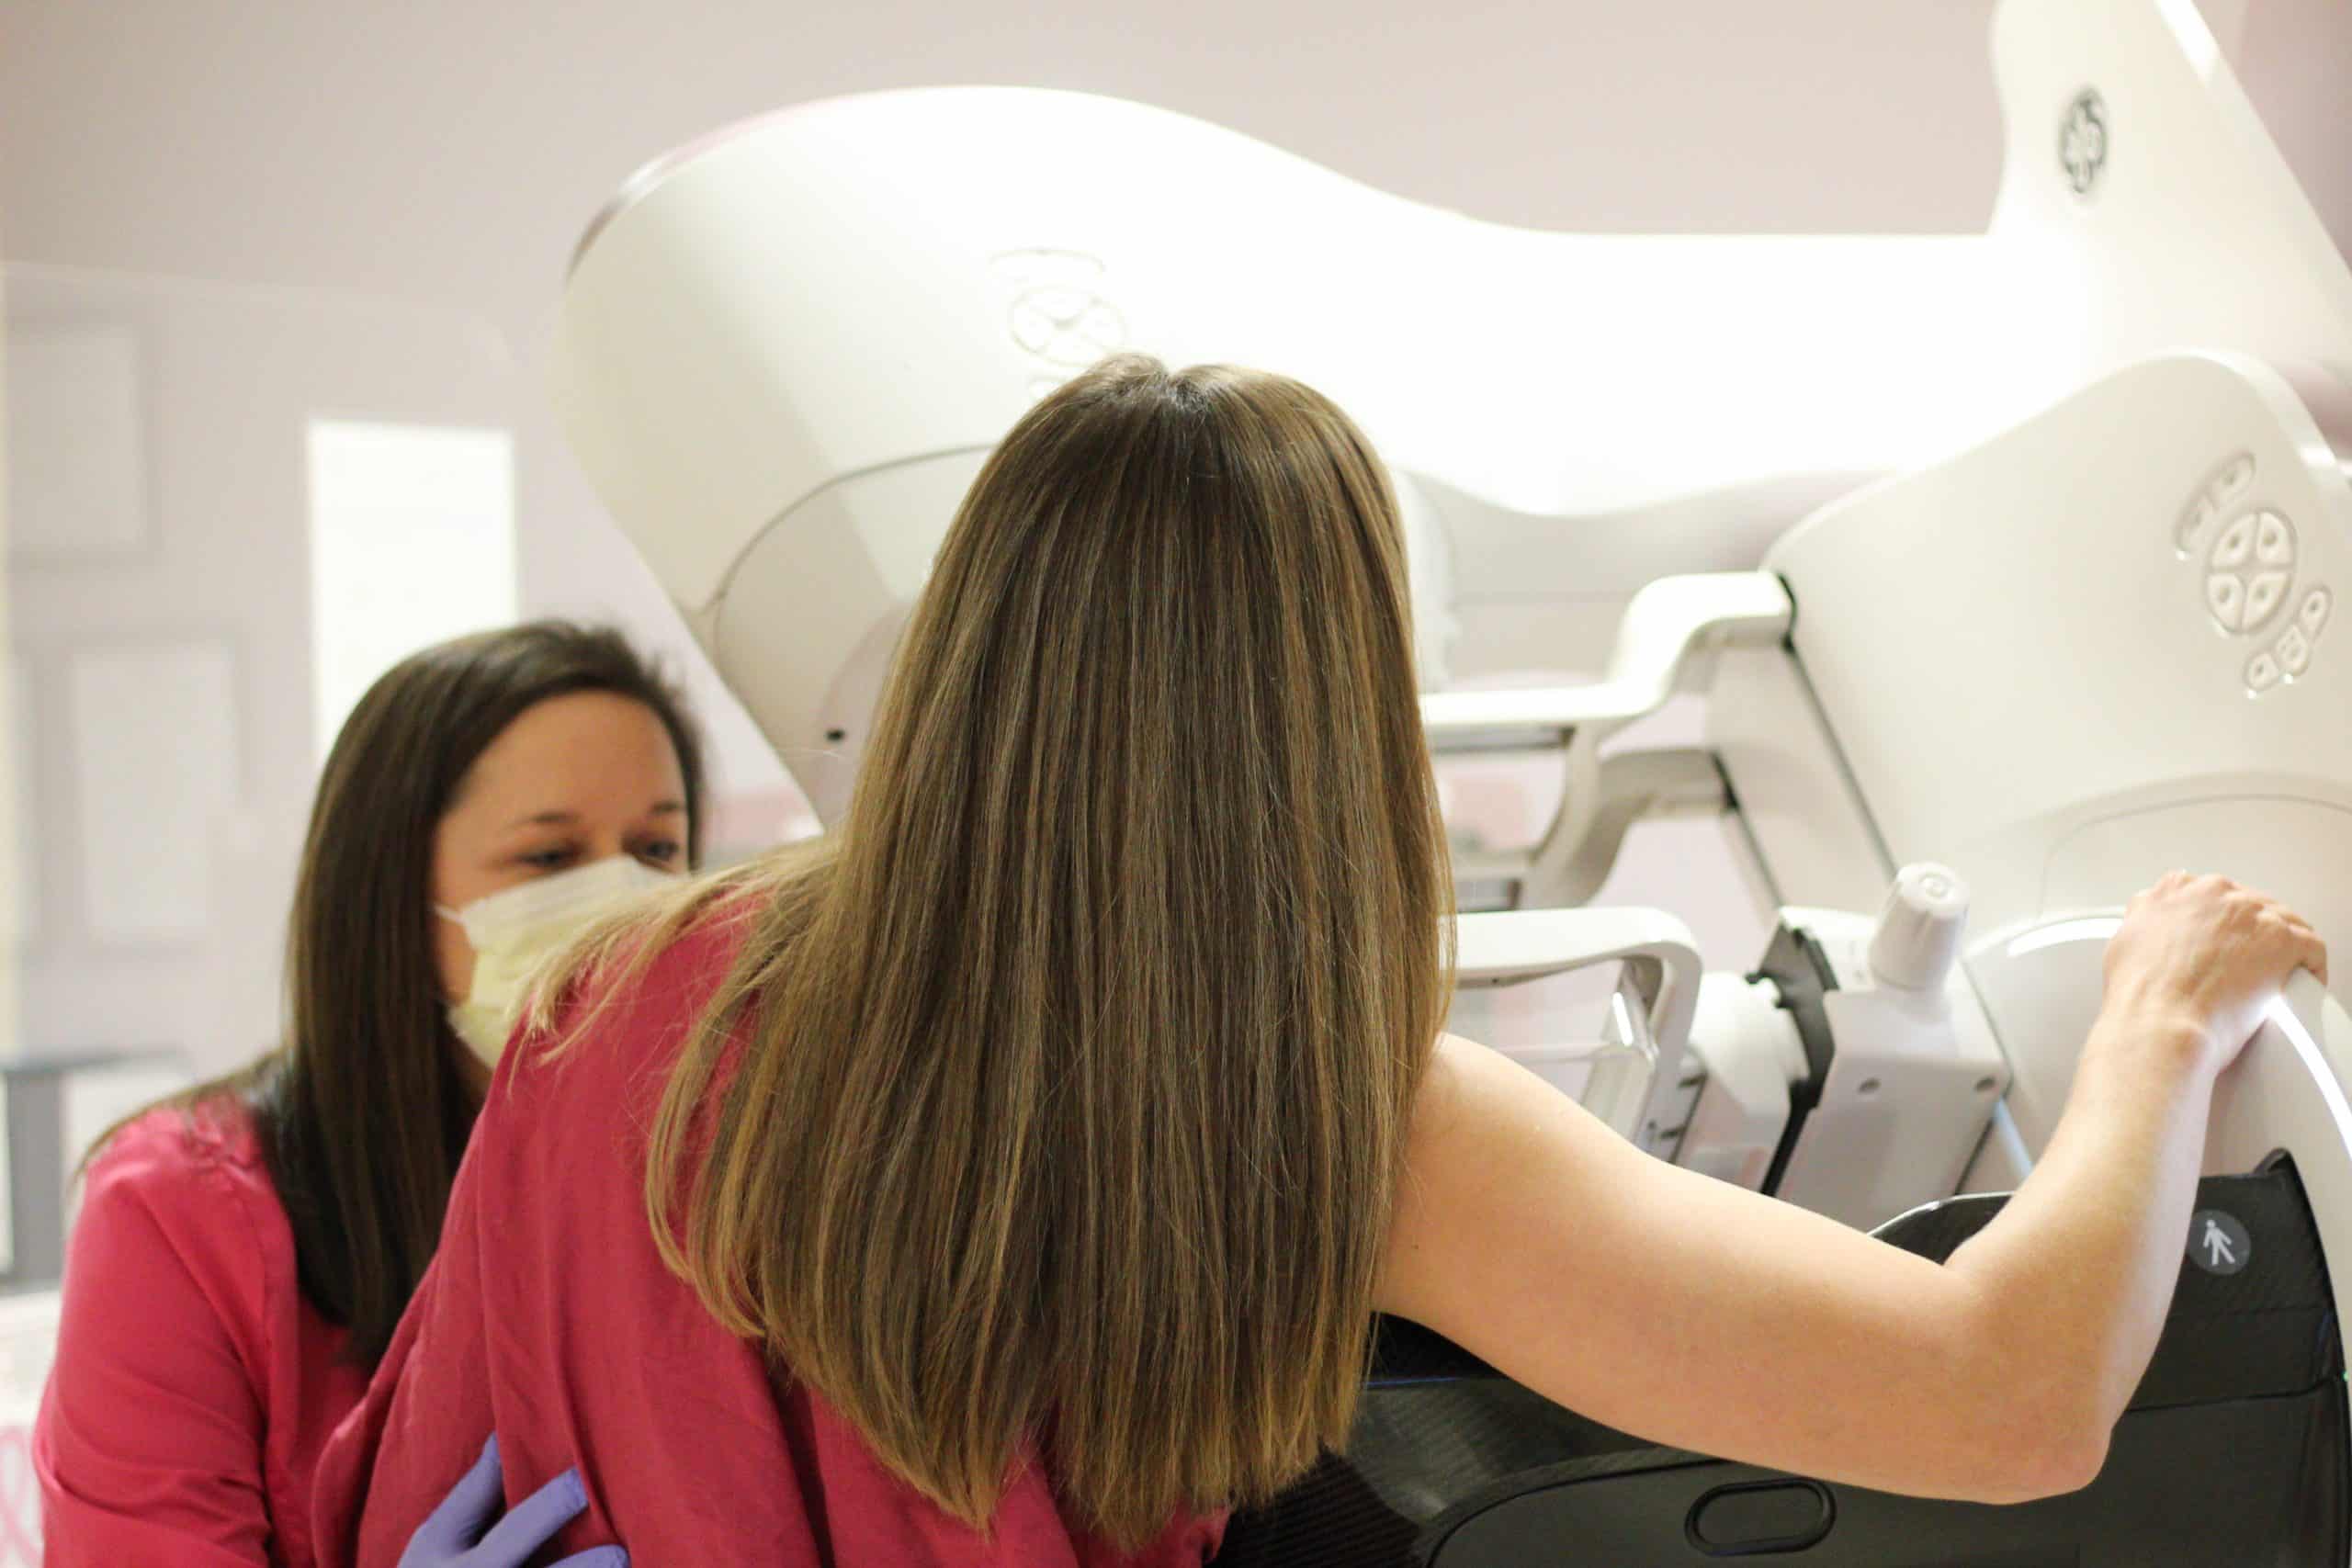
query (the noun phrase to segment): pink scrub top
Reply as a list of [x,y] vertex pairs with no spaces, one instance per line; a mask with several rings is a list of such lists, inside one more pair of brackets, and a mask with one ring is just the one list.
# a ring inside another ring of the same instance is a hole
[[92,1167],[67,1251],[58,1351],[33,1433],[49,1568],[232,1568],[236,1565],[311,1568],[310,1501],[314,1470],[330,1432],[361,1400],[368,1373],[340,1360],[347,1337],[300,1292],[292,1232],[264,1161],[249,1111],[225,1096],[193,1110],[153,1111],[119,1134]]
[[954,1520],[887,1469],[824,1400],[772,1374],[759,1346],[726,1332],[658,1257],[644,1209],[645,1133],[684,1033],[729,964],[741,918],[707,920],[657,958],[559,1060],[520,1046],[503,1058],[454,1191],[439,1252],[399,1327],[361,1408],[335,1435],[318,1474],[316,1533],[325,1568],[391,1568],[413,1529],[497,1433],[510,1505],[576,1463],[592,1503],[548,1557],[618,1542],[642,1568],[758,1564],[767,1568],[1198,1568],[1220,1543],[1223,1517],[1179,1520],[1140,1554],[1122,1554],[1062,1518],[1049,1478],[1026,1463],[985,1536]]

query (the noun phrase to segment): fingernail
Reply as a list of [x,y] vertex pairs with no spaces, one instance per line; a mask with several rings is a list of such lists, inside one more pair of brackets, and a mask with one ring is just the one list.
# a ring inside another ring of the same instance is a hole
[[586,1509],[588,1500],[582,1482],[576,1469],[566,1472],[571,1483],[576,1509]]
[[496,1454],[498,1443],[497,1438],[494,1431],[487,1440],[482,1450],[482,1458],[489,1458]]

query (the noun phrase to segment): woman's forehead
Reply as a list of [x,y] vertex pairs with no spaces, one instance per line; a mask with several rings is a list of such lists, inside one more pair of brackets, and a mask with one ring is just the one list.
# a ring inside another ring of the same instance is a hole
[[684,782],[674,747],[659,716],[642,702],[612,692],[565,693],[535,705],[513,720],[477,758],[454,795],[449,814],[503,820],[502,811],[528,816],[549,810],[606,808],[639,813],[680,793]]

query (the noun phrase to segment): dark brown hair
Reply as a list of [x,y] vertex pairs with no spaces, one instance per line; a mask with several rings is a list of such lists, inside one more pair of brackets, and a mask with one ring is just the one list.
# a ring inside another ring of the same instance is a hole
[[480,1106],[458,1065],[464,1049],[448,1027],[435,964],[429,888],[435,829],[477,758],[512,722],[538,703],[571,693],[607,692],[644,703],[664,724],[681,766],[688,814],[688,861],[698,859],[705,775],[698,736],[676,692],[615,629],[539,620],[442,643],[410,656],[378,679],[345,720],[325,764],[310,822],[289,922],[286,970],[288,1018],[283,1043],[253,1066],[175,1098],[194,1109],[221,1094],[237,1094],[252,1110],[274,1183],[293,1228],[301,1288],[325,1315],[350,1327],[349,1359],[370,1366],[379,1359],[436,1247],[451,1184]]
[[[1025,1442],[1045,1442],[1062,1498],[1120,1543],[1138,1544],[1177,1512],[1268,1495],[1346,1437],[1366,1365],[1373,1303],[1410,1105],[1449,997],[1451,878],[1417,699],[1402,528],[1382,468],[1345,414],[1295,381],[1220,367],[1176,372],[1133,356],[1108,362],[1038,403],[991,456],[955,521],[894,661],[843,830],[674,899],[648,932],[619,927],[571,956],[576,976],[634,947],[624,975],[718,898],[751,898],[762,914],[673,1069],[652,1130],[646,1206],[663,1256],[726,1327],[765,1344],[909,1482],[963,1520],[988,1520]],[[593,1002],[556,1048],[597,1023]]]

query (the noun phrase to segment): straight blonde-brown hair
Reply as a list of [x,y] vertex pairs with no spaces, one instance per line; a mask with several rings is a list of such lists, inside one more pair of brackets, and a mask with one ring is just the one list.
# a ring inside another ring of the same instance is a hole
[[1451,881],[1417,703],[1402,528],[1380,464],[1347,416],[1310,389],[1261,372],[1114,358],[1040,401],[989,458],[956,515],[895,659],[843,829],[706,889],[632,942],[640,961],[718,897],[756,909],[734,967],[682,1049],[653,1125],[645,1200],[662,1255],[716,1315],[838,1409],[890,1467],[956,1517],[984,1527],[1021,1462],[1038,1457],[1076,1517],[1130,1549],[1183,1513],[1264,1498],[1344,1439],[1355,1409],[1409,1107],[1448,999]]

